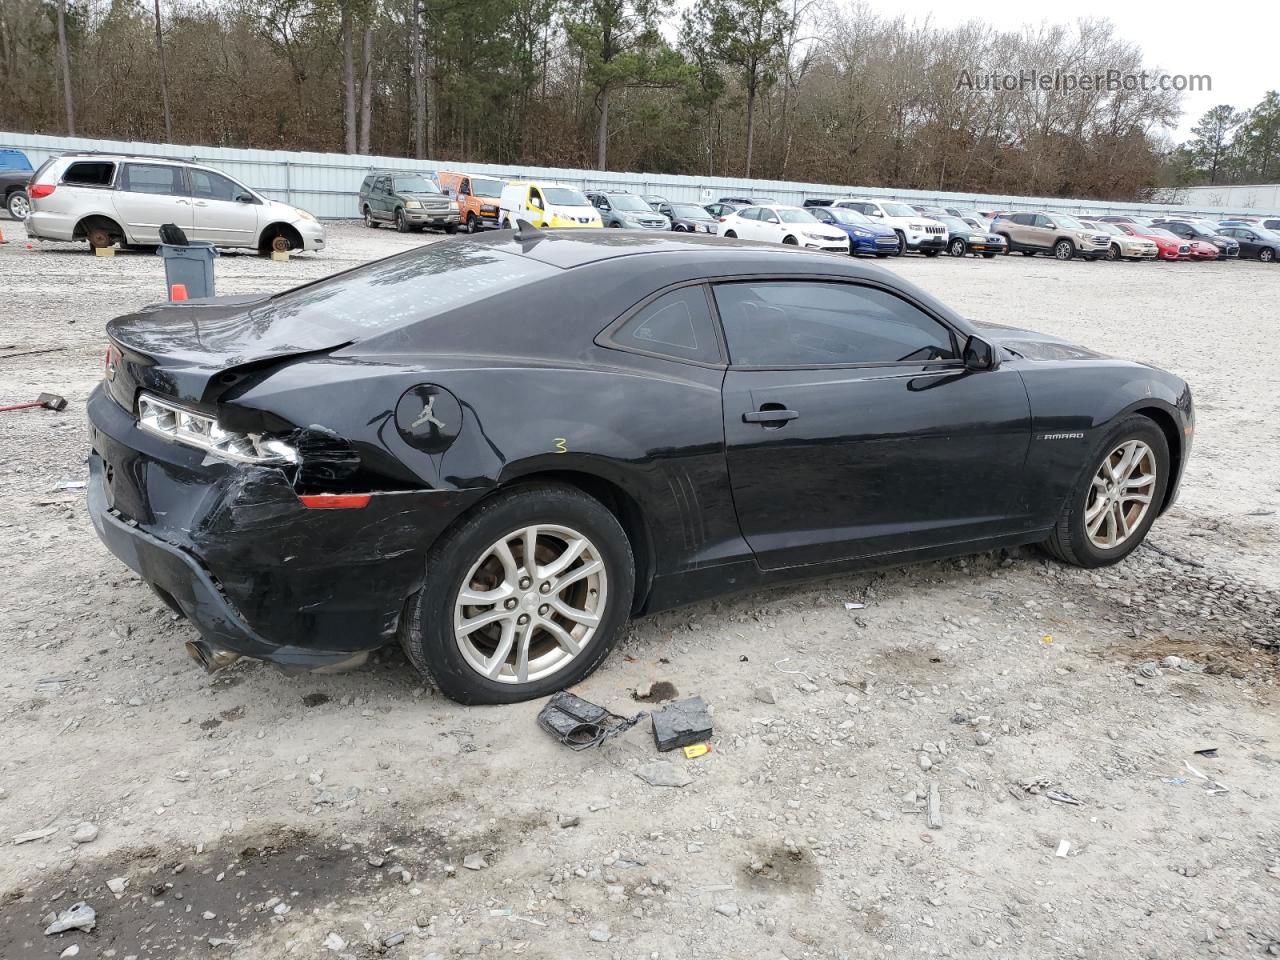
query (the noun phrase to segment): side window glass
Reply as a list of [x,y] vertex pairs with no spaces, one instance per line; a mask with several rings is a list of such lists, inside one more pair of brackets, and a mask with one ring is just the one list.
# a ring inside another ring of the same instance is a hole
[[700,286],[690,286],[671,291],[655,299],[614,331],[610,338],[614,344],[677,359],[721,364],[722,359],[704,289]]
[[890,363],[920,364],[933,361],[953,361],[959,356],[951,330],[902,298],[877,288],[854,284],[812,281],[747,282],[718,284],[714,289],[732,363],[737,365],[814,367],[837,364]]
[[176,167],[145,164],[126,164],[124,168],[124,178],[121,189],[127,192],[171,196],[185,196],[187,192],[182,177],[182,170]]
[[226,201],[234,201],[237,196],[245,192],[237,185],[227,177],[208,171],[192,169],[190,173],[193,197],[204,199]]
[[115,164],[110,162],[88,161],[72,163],[63,174],[62,182],[68,184],[91,186],[110,186],[114,176]]

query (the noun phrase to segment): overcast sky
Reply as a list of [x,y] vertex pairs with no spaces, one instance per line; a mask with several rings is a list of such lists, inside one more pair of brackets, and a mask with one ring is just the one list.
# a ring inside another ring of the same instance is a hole
[[1046,9],[1022,0],[985,0],[979,5],[958,4],[953,0],[914,0],[908,5],[881,0],[867,0],[868,6],[886,18],[900,14],[917,21],[927,17],[938,26],[952,26],[975,18],[1002,30],[1014,30],[1031,21],[1069,22],[1081,17],[1110,18],[1121,37],[1142,47],[1146,64],[1168,74],[1209,74],[1212,78],[1212,91],[1185,94],[1183,101],[1184,112],[1173,138],[1181,142],[1205,110],[1226,102],[1239,109],[1251,108],[1271,89],[1280,88],[1280,6],[1275,3],[1251,4],[1221,2],[1193,5],[1184,0],[1175,4],[1129,3],[1112,0],[1079,0],[1046,13]]

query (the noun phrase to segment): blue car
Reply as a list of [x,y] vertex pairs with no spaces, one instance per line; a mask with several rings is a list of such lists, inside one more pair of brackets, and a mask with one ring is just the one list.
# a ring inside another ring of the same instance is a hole
[[822,222],[841,229],[850,236],[850,255],[871,254],[882,258],[899,253],[899,238],[891,228],[874,223],[871,219],[854,210],[842,207],[808,207],[808,212]]

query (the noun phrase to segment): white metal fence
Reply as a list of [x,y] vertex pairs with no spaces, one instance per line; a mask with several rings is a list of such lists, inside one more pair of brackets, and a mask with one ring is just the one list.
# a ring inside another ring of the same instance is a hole
[[1276,192],[1256,194],[1274,205],[1269,208],[1233,199],[1204,198],[1178,205],[1105,202],[1100,201],[890,189],[843,184],[825,184],[518,166],[506,166],[409,159],[394,157],[275,151],[85,139],[0,132],[0,148],[23,149],[35,167],[56,153],[86,150],[184,158],[222,169],[268,196],[294,204],[328,220],[358,217],[356,199],[362,180],[371,169],[387,169],[429,171],[456,169],[503,178],[548,180],[585,188],[623,190],[703,203],[728,195],[767,196],[785,203],[801,204],[805,199],[855,195],[899,200],[910,203],[1006,210],[1049,210],[1079,214],[1163,214],[1174,209],[1183,213],[1217,218],[1232,214],[1272,212],[1280,208]]

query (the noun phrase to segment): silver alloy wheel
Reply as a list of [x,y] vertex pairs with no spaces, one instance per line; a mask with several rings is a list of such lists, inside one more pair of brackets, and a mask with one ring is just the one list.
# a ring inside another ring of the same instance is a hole
[[366,206],[363,211],[365,227],[372,228],[377,225],[376,224],[370,208]]
[[1141,440],[1131,439],[1121,443],[1104,458],[1092,481],[1086,504],[1084,519],[1087,535],[1094,546],[1103,549],[1113,549],[1125,543],[1141,525],[1151,507],[1157,479],[1157,463],[1153,450]]
[[16,192],[10,198],[8,204],[8,209],[11,216],[16,220],[23,221],[29,216],[30,210],[30,204],[27,195],[21,192]]
[[463,579],[454,602],[454,629],[456,644],[469,666],[492,681],[513,684],[536,681],[562,671],[583,654],[594,638],[607,605],[607,573],[599,550],[585,535],[563,525],[537,524],[512,531],[488,547]]

